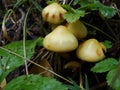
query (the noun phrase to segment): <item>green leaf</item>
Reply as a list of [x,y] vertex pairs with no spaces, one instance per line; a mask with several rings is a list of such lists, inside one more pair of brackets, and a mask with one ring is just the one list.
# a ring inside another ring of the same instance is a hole
[[117,67],[118,63],[118,61],[116,59],[112,58],[108,58],[100,62],[96,63],[96,65],[95,66],[91,68],[91,71],[99,73],[102,73],[110,70],[116,67]]
[[99,11],[102,16],[108,18],[112,18],[117,12],[115,9],[110,7],[111,6],[106,6],[101,3],[99,2],[101,1],[95,0],[81,0],[80,5],[81,5],[80,9],[85,10],[94,10],[92,11],[96,10]]
[[79,1],[75,0],[73,3],[74,5],[78,3],[80,4],[80,8],[76,9],[73,8],[69,5],[63,5],[63,7],[69,12],[67,13],[63,16],[64,20],[65,18],[67,22],[74,22],[80,18],[80,17],[84,17],[87,11],[90,10],[88,11],[92,10],[90,11],[95,11],[95,10],[99,11],[101,15],[107,18],[111,18],[112,17],[116,14],[116,10],[115,9],[108,6],[106,6],[101,3],[99,2],[101,1],[95,0],[77,0]]
[[14,6],[14,8],[16,8],[25,3],[27,0],[17,0],[17,1]]
[[81,7],[86,6],[86,5],[95,3],[99,0],[80,0],[80,3]]
[[85,75],[85,90],[90,90],[89,86],[88,79],[87,75]]
[[42,7],[34,0],[30,0],[32,3],[38,10],[39,11],[41,12],[42,11]]
[[59,3],[55,0],[46,0],[46,4],[49,4],[47,5],[54,3]]
[[74,0],[73,2],[73,6],[74,5],[80,4],[80,1],[82,0]]
[[[0,69],[0,81],[1,83],[3,79],[12,71],[16,68],[24,64],[24,60],[21,59],[21,58],[10,53],[2,50],[0,50],[0,58],[1,56],[0,63],[1,65],[0,66],[2,66],[2,69]],[[27,57],[29,60],[32,55],[33,55],[36,44],[38,44],[39,41],[39,47],[41,42],[41,47],[42,45],[42,38],[38,38],[37,40],[28,40],[27,39],[26,44]],[[13,52],[14,52],[22,56],[23,56],[23,41],[15,41],[17,42],[13,42],[7,45],[3,46],[5,48],[12,51]]]
[[67,86],[69,90],[81,90],[79,86],[80,85],[75,84],[77,83],[75,82],[71,79],[70,80],[72,83],[72,85],[66,85],[66,88]]
[[107,18],[111,18],[115,15],[117,11],[113,8],[100,4],[99,5],[99,10],[102,15]]
[[15,79],[14,79],[9,83],[5,86],[4,90],[12,90],[10,89],[15,90],[68,90],[67,87],[65,87],[62,83],[57,81],[57,80],[46,77],[44,77],[37,75],[30,75],[26,76],[24,75],[19,77]]
[[111,87],[116,90],[120,90],[120,75],[118,75],[118,78],[117,76],[115,82],[112,82],[113,79],[115,75],[116,71],[116,69],[113,69],[110,71],[109,72],[107,75],[106,80],[108,84],[109,85],[113,85]]
[[98,10],[99,5],[98,7],[98,1],[94,0],[82,0],[80,3],[81,6],[80,9],[85,10]]
[[66,13],[63,17],[64,17],[65,20],[66,18],[66,21],[71,23],[76,21],[77,20],[81,17],[84,17],[85,15],[85,11],[83,10],[79,10],[77,9],[72,12],[70,12]]
[[112,47],[112,42],[108,40],[104,40],[106,41],[102,42],[105,46],[107,49]]

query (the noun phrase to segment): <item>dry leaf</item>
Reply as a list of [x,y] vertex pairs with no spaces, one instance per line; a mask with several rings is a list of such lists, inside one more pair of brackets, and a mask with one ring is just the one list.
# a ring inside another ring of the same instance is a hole
[[4,79],[0,84],[0,90],[5,86],[6,86],[6,79]]
[[72,61],[68,62],[68,63],[64,65],[64,69],[70,68],[70,70],[71,68],[73,73],[77,68],[81,67],[80,66],[80,63],[79,63],[76,61]]
[[[51,77],[55,76],[51,73],[39,67],[34,65],[35,66],[33,66],[29,69],[29,73],[32,74],[39,74],[46,77]],[[38,64],[43,66],[49,70],[50,70],[54,71],[53,70],[51,66],[47,60],[45,59],[43,60],[39,60]]]

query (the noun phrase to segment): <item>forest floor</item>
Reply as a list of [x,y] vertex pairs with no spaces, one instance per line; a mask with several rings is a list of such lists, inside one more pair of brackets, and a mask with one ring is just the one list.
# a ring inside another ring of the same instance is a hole
[[[23,23],[25,15],[29,12],[26,22],[26,40],[32,40],[36,39],[40,37],[44,38],[46,34],[46,33],[50,32],[51,27],[50,26],[47,22],[43,21],[41,13],[43,8],[47,5],[44,0],[36,0],[36,2],[42,7],[36,7],[40,9],[36,9],[35,4],[34,6],[32,0],[30,0],[23,2],[15,8],[14,7],[16,3],[16,0],[0,0],[0,27],[0,46],[4,46],[10,43],[23,40]],[[113,90],[107,85],[106,80],[106,73],[108,72],[102,73],[98,73],[92,72],[90,69],[97,63],[86,62],[79,60],[76,56],[74,51],[66,53],[58,53],[52,52],[47,50],[41,46],[35,46],[35,51],[31,58],[33,61],[46,67],[65,78],[70,78],[78,84],[83,84],[84,87],[85,76],[87,76],[87,79],[89,83],[90,90]],[[112,47],[108,48],[106,53],[105,54],[106,57],[119,58],[120,56],[120,5],[120,1],[118,0],[101,0],[101,2],[105,5],[109,5],[109,4],[114,2],[114,6],[115,6],[117,10],[117,14],[113,16],[113,17],[109,19],[105,19],[101,18],[97,11],[91,12],[91,14],[89,14],[79,19],[83,21],[83,22],[87,28],[89,33],[87,37],[79,41],[81,42],[90,38],[94,38],[102,42],[106,40],[111,42],[112,43]],[[8,84],[13,78],[17,77],[26,73],[24,65],[22,65],[14,70],[8,74],[6,78]],[[45,70],[41,69],[30,63],[27,64],[28,72],[31,73],[38,74],[44,71]],[[64,68],[66,64],[71,61],[75,61],[81,64],[80,65],[79,67],[65,68],[67,69]],[[11,15],[6,18],[5,23],[5,27],[3,24],[6,13],[9,10],[13,10]],[[42,75],[44,76],[53,77],[54,75],[49,72],[45,74]],[[64,83],[68,83],[61,78],[60,78],[55,77],[55,78]],[[44,62],[41,61],[44,60]]]

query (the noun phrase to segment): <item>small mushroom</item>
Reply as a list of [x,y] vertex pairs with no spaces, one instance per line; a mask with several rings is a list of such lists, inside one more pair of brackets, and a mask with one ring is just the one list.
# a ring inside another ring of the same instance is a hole
[[75,61],[72,61],[68,62],[68,63],[64,65],[64,69],[70,68],[71,70],[72,68],[72,72],[73,72],[77,69],[81,67],[81,64],[79,62]]
[[72,32],[77,38],[78,39],[85,38],[86,37],[88,32],[87,33],[87,29],[83,23],[78,20],[72,23],[67,23],[66,26],[70,32]]
[[63,13],[64,15],[67,11],[63,8],[62,8],[60,4],[56,3],[53,3],[49,5],[44,8],[42,12],[42,16],[44,20],[50,23],[54,24],[58,24],[64,21],[63,17]]
[[79,45],[79,47],[77,49],[76,53],[78,58],[85,61],[91,62],[95,62],[101,60],[105,57],[104,52],[105,51],[106,53],[106,48],[103,44],[99,42],[95,39],[90,39],[86,41]]
[[65,26],[61,25],[59,26],[58,26],[50,33],[44,38],[43,43],[44,48],[45,48],[51,51],[58,52],[68,52],[76,49],[78,45],[78,42],[75,36],[70,32],[68,30]]

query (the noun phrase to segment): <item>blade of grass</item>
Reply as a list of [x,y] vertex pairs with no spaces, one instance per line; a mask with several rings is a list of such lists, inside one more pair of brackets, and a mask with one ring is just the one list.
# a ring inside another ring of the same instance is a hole
[[89,87],[89,85],[87,75],[85,75],[85,90],[90,90]]
[[7,29],[5,25],[8,17],[9,17],[12,13],[15,20],[16,18],[15,12],[11,9],[8,9],[10,10],[6,10],[8,11],[6,12],[2,23],[2,27],[3,35],[7,40],[11,42],[12,41],[9,35],[8,34]]

